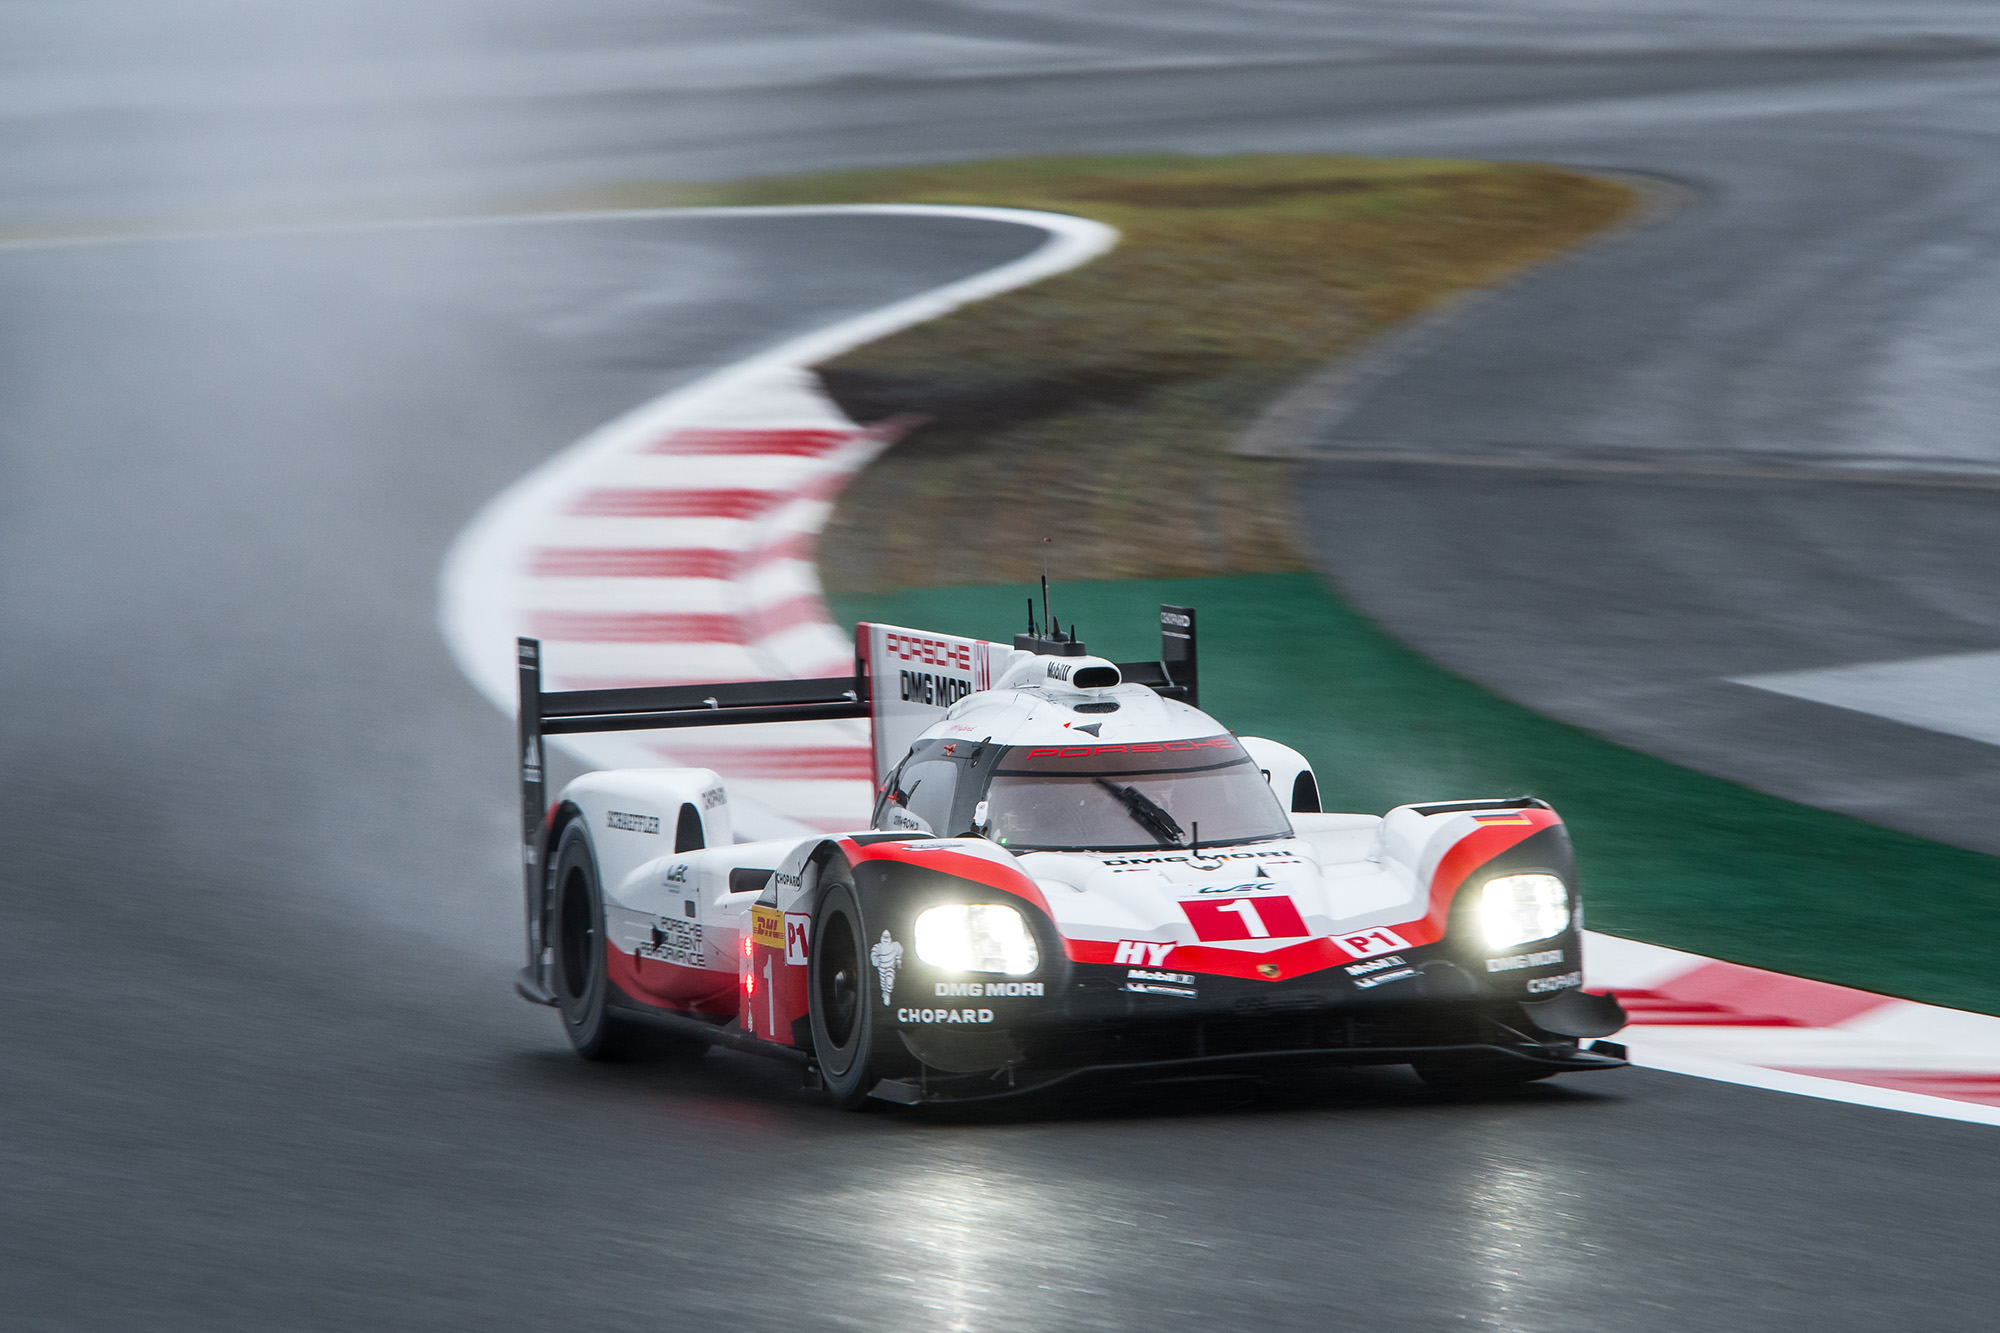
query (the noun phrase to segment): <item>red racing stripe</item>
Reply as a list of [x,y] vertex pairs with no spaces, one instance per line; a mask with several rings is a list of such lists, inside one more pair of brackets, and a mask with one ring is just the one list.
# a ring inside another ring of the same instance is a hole
[[744,558],[741,553],[713,548],[540,548],[530,557],[529,572],[534,577],[615,577],[707,579],[728,580],[735,577]]
[[922,841],[901,842],[895,841],[862,845],[843,840],[840,845],[852,864],[868,861],[892,861],[932,869],[1011,894],[1034,904],[1053,922],[1054,917],[1042,892],[1031,878],[1016,867]]
[[1786,1072],[1991,1106],[2000,1106],[2000,1074],[1943,1071],[1819,1068],[1785,1068]]
[[[1177,945],[1161,966],[1200,974],[1229,976],[1264,981],[1280,981],[1356,960],[1327,938],[1315,938],[1269,951],[1253,952],[1206,945]],[[1116,963],[1116,940],[1065,940],[1065,949],[1072,961],[1109,964]],[[1276,976],[1267,975],[1259,970],[1264,965],[1278,968]],[[1405,927],[1397,926],[1399,933],[1405,933]]]
[[[649,747],[679,765],[712,768],[730,778],[749,778],[806,780],[872,778],[872,751],[864,745],[710,748],[675,745],[656,745]],[[847,830],[854,826],[851,822],[839,826]]]
[[751,519],[791,499],[792,493],[760,489],[600,488],[584,492],[569,507],[570,514],[597,517],[697,518]]
[[1714,1004],[1673,999],[1652,990],[1631,990],[1613,987],[1612,992],[1626,1010],[1631,1025],[1646,1025],[1732,1027],[1790,1027],[1805,1026],[1790,1018],[1774,1015],[1750,1013]]
[[1632,1022],[1651,1024],[1828,1027],[1839,1025],[1894,1001],[1892,997],[1712,960],[1684,974],[1643,991],[1619,993],[1633,995]]
[[688,429],[678,431],[651,445],[645,452],[653,454],[692,456],[817,456],[831,451],[855,438],[856,432],[836,430],[791,429]]
[[742,644],[748,640],[739,616],[721,613],[587,612],[541,611],[529,616],[534,635],[547,641],[586,643],[693,643]]

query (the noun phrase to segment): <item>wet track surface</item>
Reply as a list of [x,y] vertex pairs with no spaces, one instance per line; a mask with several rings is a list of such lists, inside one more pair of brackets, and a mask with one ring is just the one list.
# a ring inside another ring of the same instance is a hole
[[1733,684],[1732,677],[2000,648],[1993,540],[2000,514],[1992,336],[2000,330],[2000,240],[1990,225],[2000,184],[1987,159],[1992,139],[1961,109],[1898,133],[1822,115],[1706,135],[1588,146],[1585,158],[1638,165],[1684,185],[1666,217],[1475,307],[1319,431],[1304,504],[1317,554],[1359,604],[1428,655],[1531,706],[1659,755],[1788,797],[1983,851],[2000,851],[1990,812],[2000,794],[2000,754],[1992,746]]
[[[5,880],[7,1032],[0,1039],[0,1322],[23,1328],[1036,1327],[1783,1328],[1978,1327],[1994,1303],[1992,1131],[1627,1070],[1475,1104],[1438,1099],[1386,1070],[1258,1097],[1218,1088],[957,1123],[832,1112],[779,1068],[725,1055],[691,1066],[590,1067],[568,1055],[554,1021],[506,992],[518,951],[508,728],[454,672],[434,629],[437,560],[477,505],[556,447],[650,394],[780,336],[1011,257],[1035,239],[998,226],[871,221],[562,223],[20,249],[0,253],[0,756],[15,836]],[[1464,151],[1620,166],[1689,181],[1695,201],[1672,219],[1485,304],[1328,432],[1335,444],[1865,452],[1978,439],[1936,414],[1978,411],[1981,363],[1921,350],[1979,325],[1961,302],[1994,275],[1989,131],[2000,64],[1974,51],[1508,57],[818,84],[777,98],[715,92],[697,125],[664,100],[562,103],[546,116],[568,151],[711,174],[922,154],[1155,147]],[[1369,611],[1443,660],[1541,707],[1772,789],[1862,761],[1881,780],[1823,797],[1908,813],[1976,801],[1993,768],[1985,747],[1713,684],[1727,674],[1995,646],[1984,494],[1810,483],[1476,474],[1458,466],[1324,465],[1306,502],[1329,565]],[[508,182],[564,183],[536,146],[509,160]],[[653,135],[649,156],[612,153],[619,126]]]

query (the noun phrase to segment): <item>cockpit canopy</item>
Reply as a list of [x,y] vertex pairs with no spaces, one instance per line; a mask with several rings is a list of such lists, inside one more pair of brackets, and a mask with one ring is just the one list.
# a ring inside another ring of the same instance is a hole
[[980,834],[1013,851],[1123,851],[1187,845],[1198,836],[1202,844],[1237,844],[1292,836],[1290,820],[1255,762],[1232,735],[1152,742],[1014,746],[935,740],[921,741],[890,776],[878,797],[873,826],[878,829],[918,831],[946,836]]

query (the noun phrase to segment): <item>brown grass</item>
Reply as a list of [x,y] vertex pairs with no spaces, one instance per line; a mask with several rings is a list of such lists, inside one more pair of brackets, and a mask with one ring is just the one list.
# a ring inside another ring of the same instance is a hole
[[1054,565],[1065,579],[1218,575],[1304,568],[1292,531],[1285,462],[1234,457],[1226,446],[1283,388],[1396,322],[1559,253],[1629,214],[1636,196],[1624,185],[1548,166],[1458,161],[1256,156],[1207,158],[1165,157],[1019,160],[831,174],[630,196],[624,203],[926,202],[1007,205],[1082,214],[1122,229],[1122,245],[1093,264],[857,350],[822,368],[830,389],[860,421],[913,412],[931,417],[844,491],[820,547],[821,576],[832,591],[1021,581],[1040,573],[1044,535],[1055,538]]

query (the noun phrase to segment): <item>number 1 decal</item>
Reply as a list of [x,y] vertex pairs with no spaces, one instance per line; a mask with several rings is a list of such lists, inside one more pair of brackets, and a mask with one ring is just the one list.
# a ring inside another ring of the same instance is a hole
[[1205,942],[1225,942],[1295,937],[1309,934],[1306,926],[1292,899],[1282,896],[1181,902],[1181,906],[1198,938]]
[[1252,900],[1245,898],[1223,904],[1220,910],[1238,915],[1244,923],[1251,937],[1256,938],[1270,938],[1271,932],[1265,926]]
[[777,1033],[777,1024],[775,1002],[775,989],[773,971],[773,958],[767,954],[764,963],[763,970],[769,1016],[769,1030],[775,1040]]

